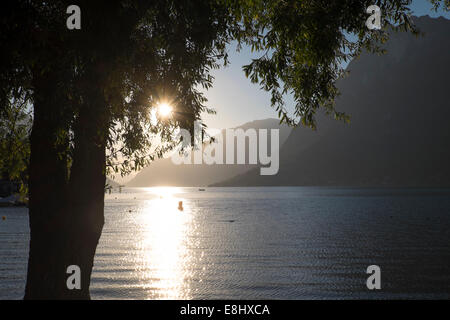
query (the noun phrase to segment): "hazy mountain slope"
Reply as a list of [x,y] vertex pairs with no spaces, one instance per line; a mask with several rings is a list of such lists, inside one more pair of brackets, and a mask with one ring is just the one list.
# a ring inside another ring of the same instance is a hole
[[325,185],[370,186],[450,186],[450,42],[450,21],[443,18],[433,19],[427,17],[416,18],[417,25],[426,36],[417,38],[409,34],[402,33],[394,34],[386,46],[388,53],[382,56],[364,54],[349,65],[350,75],[338,83],[342,94],[337,101],[337,109],[351,114],[352,118],[350,126],[321,116],[318,117],[318,131],[313,132],[305,128],[295,129],[280,151],[280,170],[277,176],[260,176],[257,169],[217,184],[223,186],[270,185]]
[[[257,166],[255,165],[240,165],[236,164],[232,165],[208,165],[204,164],[198,165],[175,165],[170,158],[166,159],[161,159],[157,160],[141,171],[129,182],[125,185],[131,187],[162,186],[206,186],[234,176],[238,174],[243,173]],[[280,127],[279,120],[275,119],[267,119],[263,120],[256,120],[237,127],[246,130],[250,128],[259,129],[280,129],[280,145],[285,142],[290,133],[291,129],[284,125]]]
[[117,188],[121,185],[110,178],[107,177],[106,180],[106,184],[111,187],[113,188]]

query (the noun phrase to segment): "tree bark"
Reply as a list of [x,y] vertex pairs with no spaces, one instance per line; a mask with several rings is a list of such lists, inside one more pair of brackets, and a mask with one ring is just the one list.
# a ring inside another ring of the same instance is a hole
[[57,133],[60,122],[57,111],[60,103],[56,97],[54,84],[56,80],[56,75],[45,75],[34,80],[34,117],[30,142],[31,154],[30,158],[29,205],[30,246],[26,287],[24,299],[56,298],[61,290],[64,272],[59,264],[64,251],[64,243],[60,240],[65,237],[64,224],[66,190],[67,180],[67,163],[64,158],[58,156],[61,150],[57,143]]
[[[31,137],[30,182],[30,202],[29,210],[30,232],[30,247],[25,299],[90,299],[89,288],[95,253],[104,223],[104,204],[106,128],[104,104],[101,93],[92,88],[89,102],[80,108],[74,129],[75,143],[69,180],[67,159],[61,159],[59,150],[54,133],[58,131],[59,119],[55,116],[59,101],[52,101],[52,79],[46,78],[36,84],[36,92],[34,110],[35,115]],[[66,269],[72,265],[78,266],[81,271],[81,289],[69,289],[67,285],[68,274]]]
[[75,225],[71,239],[72,250],[70,254],[70,259],[81,268],[81,286],[82,298],[90,298],[89,289],[90,282],[96,248],[99,241],[104,223],[104,209],[106,150],[106,138],[108,123],[104,108],[105,104],[100,90],[90,94],[89,103],[82,107],[75,129],[75,147],[69,185],[70,195],[69,199],[71,218]]

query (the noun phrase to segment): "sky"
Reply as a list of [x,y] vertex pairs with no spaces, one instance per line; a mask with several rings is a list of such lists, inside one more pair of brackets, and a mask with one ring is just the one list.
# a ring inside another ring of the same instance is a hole
[[[242,70],[242,66],[249,63],[251,59],[256,57],[247,46],[237,53],[235,49],[235,44],[231,44],[229,49],[230,61],[230,65],[225,68],[220,69],[213,72],[215,79],[213,88],[209,89],[206,93],[208,100],[208,106],[212,107],[217,111],[217,115],[205,115],[203,118],[204,123],[211,129],[220,129],[236,127],[250,121],[269,118],[277,118],[277,113],[270,107],[270,94],[260,89],[258,84],[253,84],[245,76]],[[431,4],[426,0],[417,0],[412,3],[411,8],[414,15],[419,16],[428,15],[432,17],[444,16],[445,18],[450,19],[450,13],[441,11],[435,12],[431,10]],[[294,104],[293,98],[288,97],[286,106],[291,111]]]

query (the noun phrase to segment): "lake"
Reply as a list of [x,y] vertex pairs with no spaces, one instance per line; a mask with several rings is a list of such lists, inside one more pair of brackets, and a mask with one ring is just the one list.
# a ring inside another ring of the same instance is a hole
[[[92,299],[420,299],[450,299],[450,189],[371,189],[304,187],[208,188],[204,192],[194,188],[128,188],[105,195],[105,226],[97,250],[91,284]],[[27,208],[0,208],[0,216],[5,216],[7,220],[0,220],[0,299],[22,299],[25,284],[29,234]],[[365,284],[368,277],[366,270],[369,265],[378,265],[381,270],[381,290],[369,290]],[[178,209],[181,200],[183,210]]]

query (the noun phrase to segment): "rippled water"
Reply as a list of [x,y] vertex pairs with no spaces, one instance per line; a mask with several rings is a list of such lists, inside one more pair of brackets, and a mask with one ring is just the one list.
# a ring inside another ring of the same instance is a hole
[[[450,190],[317,188],[295,187],[269,187],[265,188],[208,188],[205,192],[194,188],[125,188],[122,193],[114,193],[106,196],[105,207],[106,222],[96,255],[91,287],[92,298],[99,299],[292,299],[359,298],[450,298]],[[22,298],[25,280],[28,238],[27,211],[19,208],[0,209],[0,214],[8,217],[0,223],[0,298]],[[371,291],[366,288],[366,267],[374,264],[381,267],[381,290]],[[177,208],[182,200],[183,212]]]

